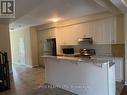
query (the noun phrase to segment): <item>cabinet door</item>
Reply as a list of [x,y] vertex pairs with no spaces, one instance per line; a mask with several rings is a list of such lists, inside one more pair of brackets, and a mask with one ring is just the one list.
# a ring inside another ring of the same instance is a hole
[[112,17],[108,17],[110,18],[107,18],[93,22],[93,39],[95,44],[110,44],[115,43],[116,40],[114,39],[116,38],[115,33],[114,18]]
[[58,42],[64,45],[77,45],[78,44],[78,40],[79,38],[88,37],[92,37],[93,33],[93,31],[91,27],[92,27],[92,23],[85,23],[81,24],[78,24],[70,26],[64,27],[57,29],[56,36],[59,40]]
[[59,28],[55,31],[57,31],[56,33],[56,37],[59,41],[57,42],[62,45],[77,45],[78,43],[78,39],[84,37],[92,37],[94,42],[94,44],[112,44],[116,42],[116,30],[115,23],[116,25],[115,21],[116,21],[115,17],[110,17],[106,18],[97,20],[84,23],[76,24],[71,26],[67,26]]
[[116,58],[114,59],[115,65],[115,77],[116,81],[122,81],[123,79],[123,58]]
[[117,95],[115,94],[116,92],[116,88],[115,90],[116,86],[115,75],[115,65],[112,65],[112,66],[108,68],[108,84],[109,88],[108,86],[109,92],[109,94],[107,95]]

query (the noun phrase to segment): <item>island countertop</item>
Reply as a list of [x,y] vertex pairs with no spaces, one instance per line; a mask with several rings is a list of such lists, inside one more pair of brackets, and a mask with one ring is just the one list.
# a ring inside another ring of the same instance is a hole
[[100,66],[104,64],[109,64],[109,66],[112,66],[114,64],[113,59],[113,57],[95,57],[95,56],[91,58],[78,57],[74,57],[60,56],[52,56],[44,55],[46,56],[41,56],[42,58],[46,58],[51,59],[49,58],[54,59],[61,60],[70,61],[75,63],[82,62],[87,63],[91,63],[96,64]]
[[[75,57],[59,56],[41,56],[45,65],[45,71],[46,79],[45,79],[47,83],[56,86],[58,86],[63,89],[74,93],[78,95],[115,95],[115,66],[112,57],[99,57],[95,56],[90,58]],[[81,87],[80,89],[77,87]]]

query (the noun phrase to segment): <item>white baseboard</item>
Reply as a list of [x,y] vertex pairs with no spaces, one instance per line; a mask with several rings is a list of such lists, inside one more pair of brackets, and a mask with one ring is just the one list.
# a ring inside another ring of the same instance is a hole
[[30,68],[34,68],[33,67],[32,65],[25,64],[21,64],[23,65]]
[[[15,64],[17,65],[21,66],[19,65],[24,66],[29,68],[33,68],[40,67],[39,65],[31,66],[33,65],[23,64]],[[12,74],[13,76],[13,70],[12,70],[9,72],[11,76]]]
[[[18,66],[25,66],[26,67],[32,68],[33,66],[32,65],[28,65],[28,64],[14,64],[14,65],[18,65]],[[12,64],[13,65],[13,64]]]
[[[39,67],[39,65],[34,65],[34,66],[26,64],[21,64],[21,66],[25,66],[29,68],[32,68]],[[18,65],[20,65],[19,63]]]
[[35,65],[31,67],[34,67],[32,68],[41,67],[39,65]]

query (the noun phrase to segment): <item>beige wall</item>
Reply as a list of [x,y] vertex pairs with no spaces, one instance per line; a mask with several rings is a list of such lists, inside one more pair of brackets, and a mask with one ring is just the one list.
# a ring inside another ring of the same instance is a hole
[[112,44],[112,56],[117,57],[121,57],[125,58],[125,44]]
[[117,31],[116,29],[117,33],[116,36],[117,34],[117,43],[125,43],[124,40],[125,42],[124,31],[124,14],[121,14],[117,16],[116,21],[117,21],[116,24],[117,24],[116,27]]
[[9,24],[7,23],[0,23],[0,51],[7,52],[8,53],[8,57],[10,66],[10,72],[12,72],[11,64],[12,64],[11,60],[11,56],[10,43],[10,39],[9,28]]
[[117,44],[112,44],[112,55],[118,57],[123,57],[124,59],[125,55],[125,42],[124,31],[125,33],[124,28],[124,14],[119,14],[121,15],[117,15],[116,18],[116,40]]
[[127,86],[127,14],[125,14],[125,74],[126,84]]
[[34,67],[39,65],[39,61],[37,60],[39,60],[38,53],[39,52],[38,49],[38,43],[37,32],[35,28],[33,27],[31,27],[30,30],[30,34],[31,48],[31,52],[32,64],[33,68]]

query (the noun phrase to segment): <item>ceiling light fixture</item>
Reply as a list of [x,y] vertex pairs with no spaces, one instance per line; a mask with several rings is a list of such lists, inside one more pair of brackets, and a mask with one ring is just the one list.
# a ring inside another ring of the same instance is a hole
[[58,22],[60,20],[57,18],[53,18],[52,21],[54,22]]
[[56,17],[49,19],[49,21],[56,22],[60,21],[60,18]]

